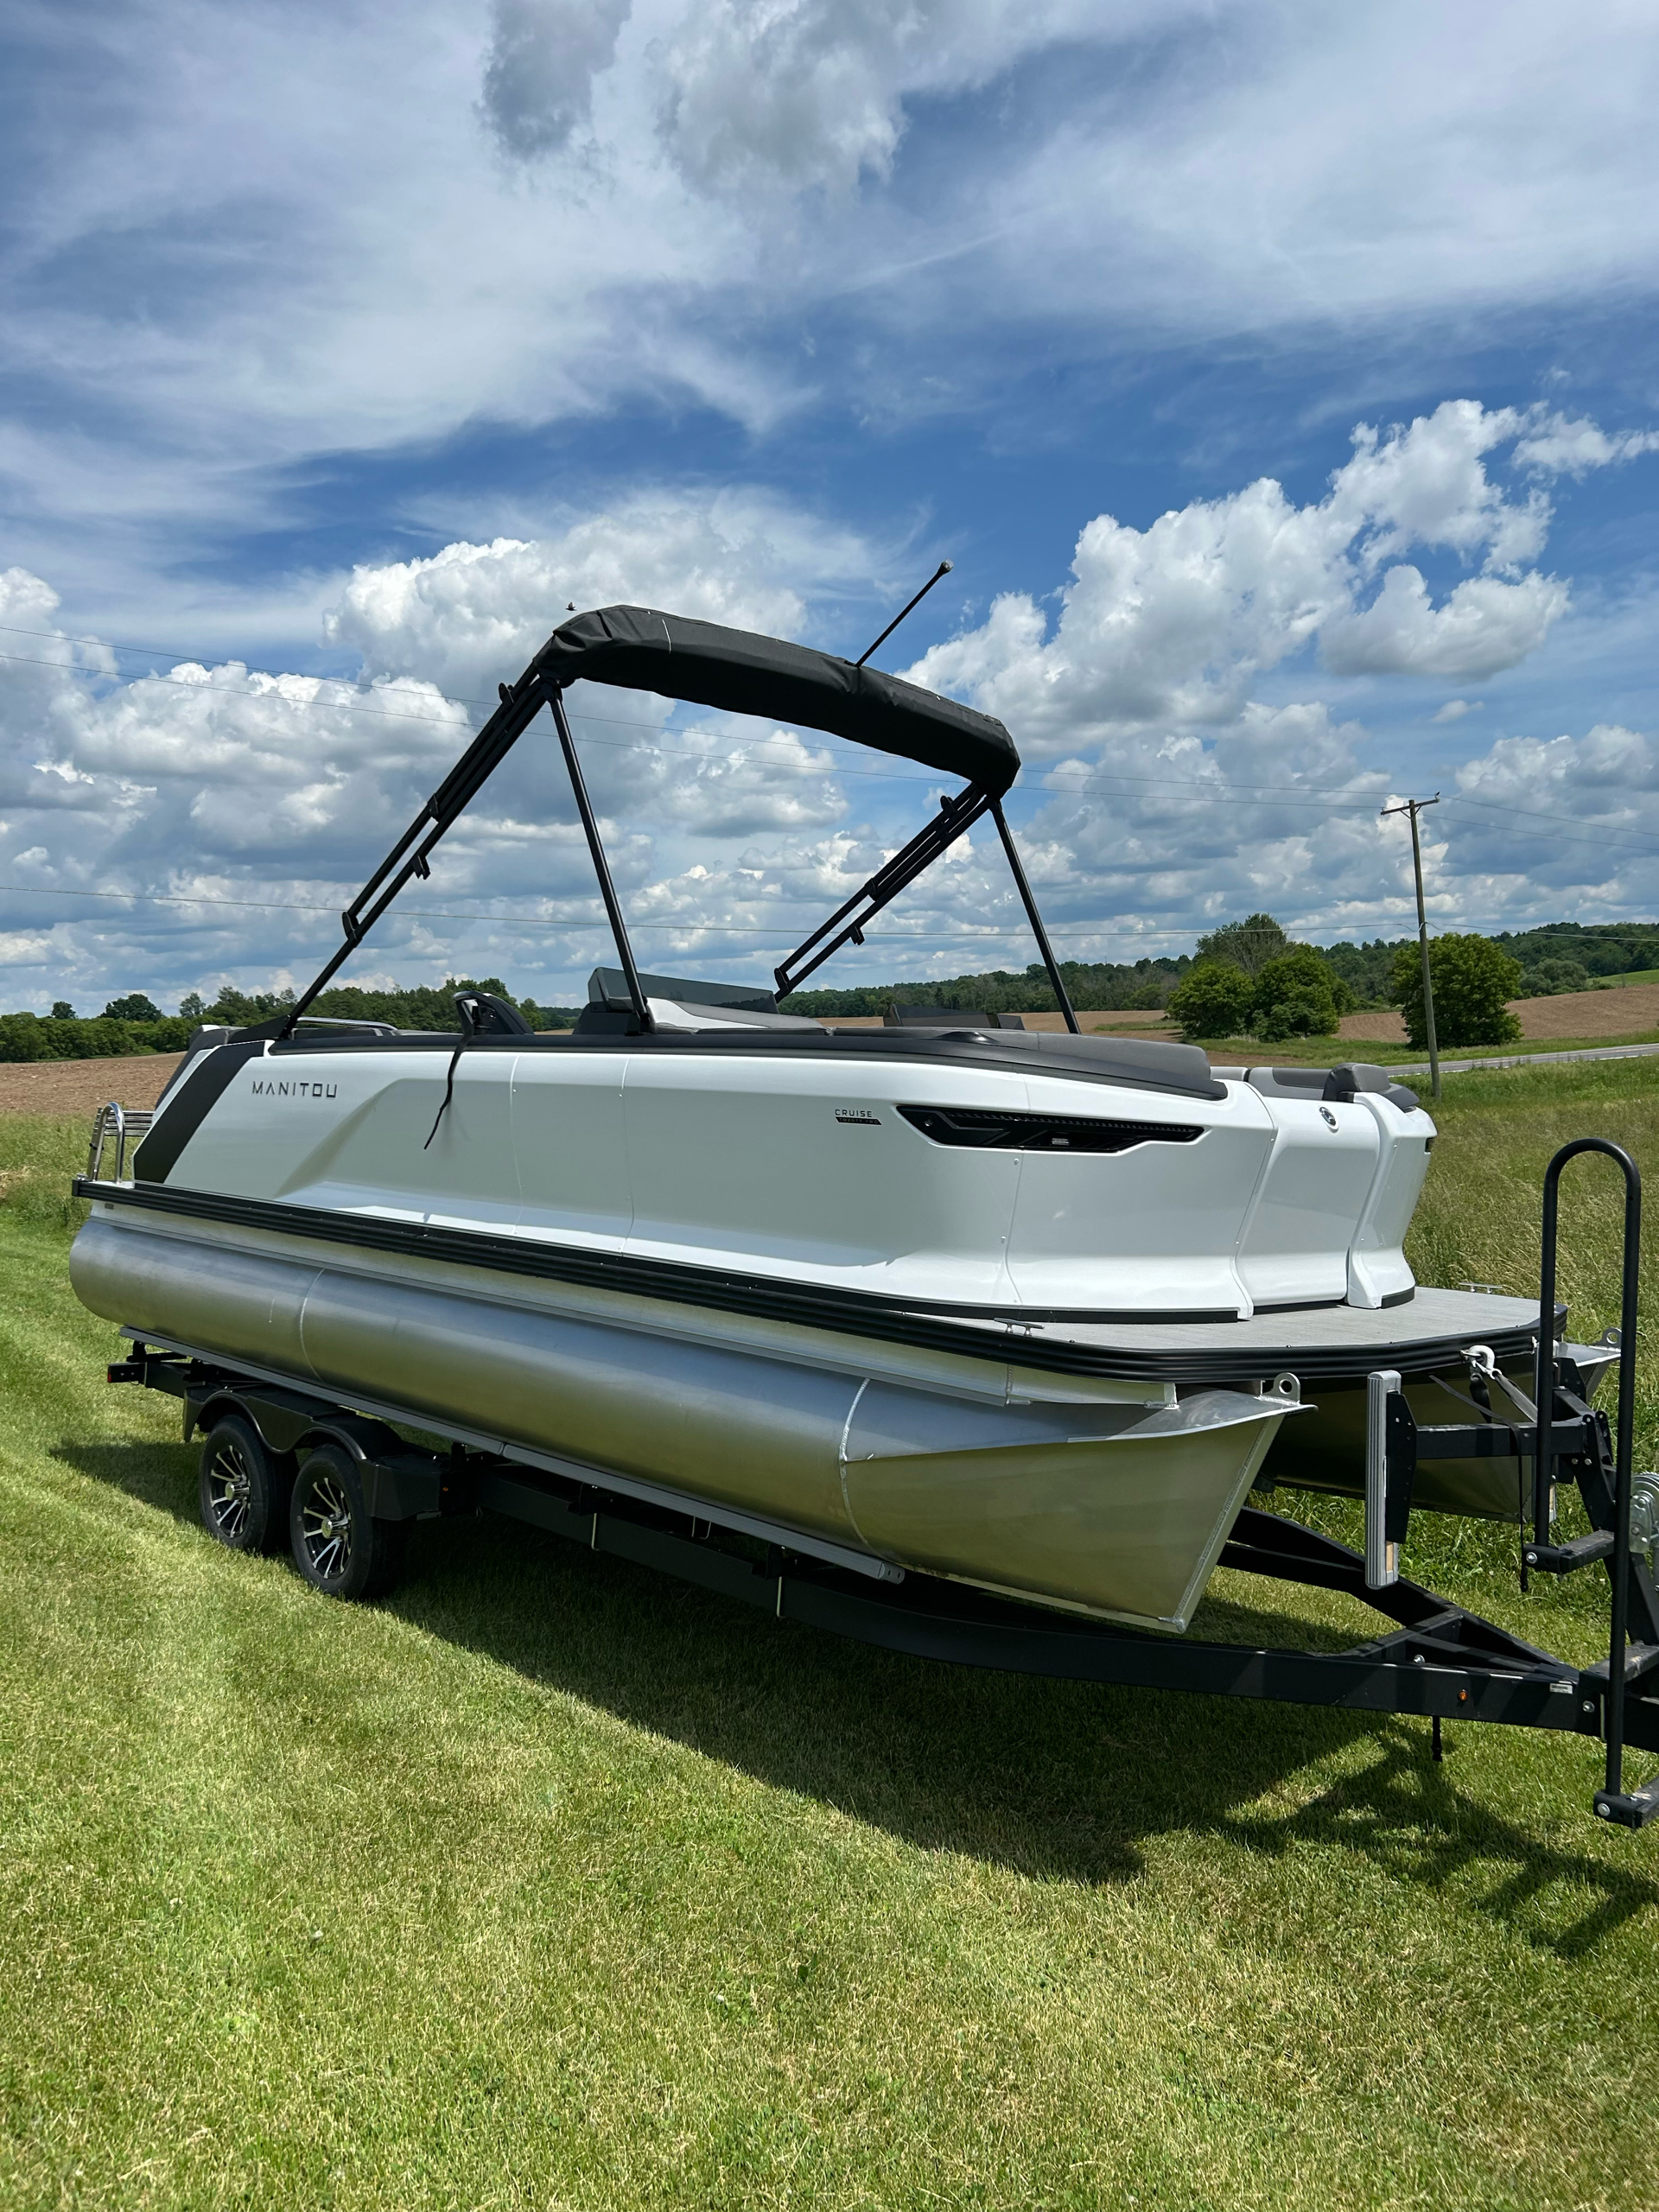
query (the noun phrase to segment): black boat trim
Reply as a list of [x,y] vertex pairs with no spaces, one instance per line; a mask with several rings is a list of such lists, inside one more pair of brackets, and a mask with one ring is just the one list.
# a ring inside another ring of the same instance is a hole
[[947,1147],[1014,1150],[1064,1150],[1084,1154],[1118,1154],[1149,1142],[1184,1144],[1197,1141],[1205,1132],[1199,1126],[1138,1122],[1087,1116],[900,1103],[899,1114],[931,1141]]
[[[1136,1381],[1250,1385],[1285,1368],[1307,1381],[1354,1379],[1375,1363],[1374,1348],[1333,1346],[1182,1350],[1094,1344],[1046,1332],[1058,1326],[1237,1325],[1233,1312],[1167,1313],[968,1306],[887,1297],[880,1294],[526,1239],[157,1185],[130,1185],[76,1178],[75,1195],[99,1203],[504,1274],[571,1283],[674,1305],[696,1306],[1048,1372]],[[1464,1366],[1460,1337],[1388,1345],[1388,1365],[1407,1376]],[[1529,1326],[1482,1332],[1501,1362],[1530,1358],[1534,1331]]]
[[259,1057],[264,1048],[258,1039],[226,1045],[196,1056],[194,1065],[187,1064],[177,1088],[167,1093],[150,1128],[133,1154],[134,1178],[158,1185],[166,1183],[184,1149],[241,1068],[249,1059]]
[[[1141,1039],[1081,1039],[1041,1033],[875,1029],[813,1031],[734,1027],[730,1029],[666,1030],[637,1033],[572,1031],[543,1036],[480,1036],[469,1041],[468,1052],[666,1052],[939,1062],[1035,1077],[1220,1103],[1228,1097],[1227,1085],[1194,1065],[1191,1075],[1132,1057],[1147,1047]],[[448,1052],[456,1033],[434,1031],[378,1039],[355,1035],[270,1039],[268,1049],[275,1055]],[[1176,1055],[1190,1048],[1161,1045],[1154,1048]],[[1130,1049],[1122,1056],[1111,1048],[1122,1043]]]

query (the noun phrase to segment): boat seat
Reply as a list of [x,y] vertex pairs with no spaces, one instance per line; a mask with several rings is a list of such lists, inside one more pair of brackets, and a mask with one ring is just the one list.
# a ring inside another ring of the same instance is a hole
[[[729,1008],[737,1011],[778,1015],[779,1008],[775,993],[765,986],[713,982],[641,972],[638,979],[646,997],[662,999],[683,1005]],[[629,1008],[632,1005],[626,977],[620,969],[595,968],[588,980],[588,1000],[591,1006]]]
[[1253,1067],[1244,1071],[1244,1079],[1262,1096],[1300,1099],[1308,1103],[1351,1103],[1361,1092],[1382,1096],[1402,1111],[1414,1110],[1420,1103],[1416,1093],[1393,1081],[1387,1070],[1371,1064],[1344,1064],[1329,1070],[1299,1067]]

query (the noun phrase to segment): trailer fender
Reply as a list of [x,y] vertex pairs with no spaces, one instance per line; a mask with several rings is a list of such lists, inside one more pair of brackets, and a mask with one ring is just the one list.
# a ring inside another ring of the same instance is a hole
[[374,1519],[396,1521],[438,1516],[445,1507],[445,1465],[435,1455],[409,1445],[383,1422],[278,1387],[229,1387],[218,1383],[198,1398],[192,1394],[185,1403],[185,1436],[188,1442],[194,1427],[209,1428],[222,1415],[235,1412],[251,1422],[266,1448],[275,1453],[303,1453],[330,1443],[346,1452],[359,1466],[369,1512]]

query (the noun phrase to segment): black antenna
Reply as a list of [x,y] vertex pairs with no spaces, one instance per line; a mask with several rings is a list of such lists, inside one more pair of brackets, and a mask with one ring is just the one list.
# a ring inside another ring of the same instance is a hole
[[919,602],[944,576],[952,571],[953,563],[944,559],[934,574],[858,659],[855,665],[861,667],[903,621]]

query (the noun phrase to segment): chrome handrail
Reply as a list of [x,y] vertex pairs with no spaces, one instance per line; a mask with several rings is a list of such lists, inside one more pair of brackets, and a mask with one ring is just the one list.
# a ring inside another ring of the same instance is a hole
[[112,1134],[115,1140],[115,1181],[126,1180],[126,1152],[130,1140],[135,1147],[149,1129],[154,1118],[154,1109],[125,1109],[118,1103],[111,1100],[98,1110],[89,1146],[87,1175],[89,1180],[100,1180],[105,1142]]

